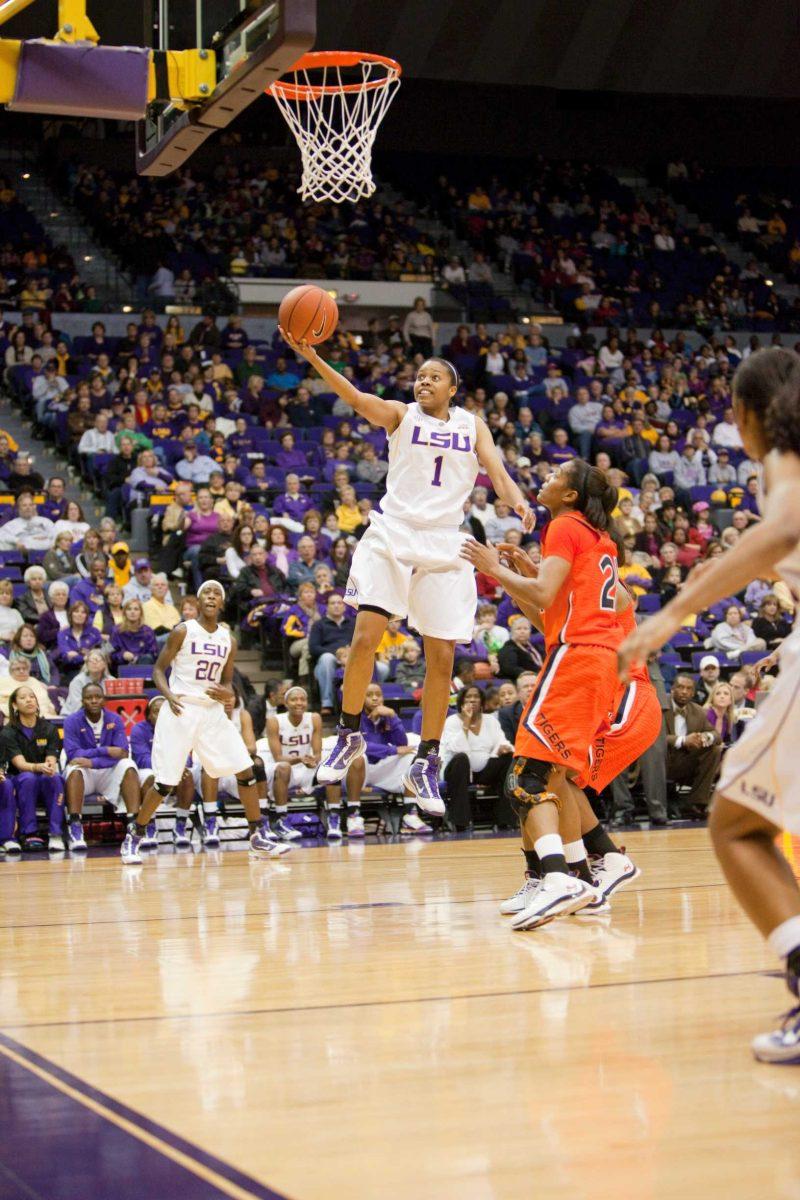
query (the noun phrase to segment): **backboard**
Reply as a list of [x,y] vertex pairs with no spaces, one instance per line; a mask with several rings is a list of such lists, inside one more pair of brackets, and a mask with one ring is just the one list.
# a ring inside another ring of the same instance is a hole
[[137,171],[147,175],[166,175],[180,167],[213,132],[226,126],[307,51],[313,47],[316,34],[316,0],[145,0],[143,44],[167,55],[171,50],[206,49],[217,54],[217,87],[207,102],[184,110],[173,105],[152,104],[146,118],[137,124]]

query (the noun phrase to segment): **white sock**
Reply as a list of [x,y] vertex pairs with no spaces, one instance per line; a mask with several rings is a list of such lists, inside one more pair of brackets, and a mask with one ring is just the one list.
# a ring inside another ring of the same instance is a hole
[[586,853],[583,841],[580,839],[576,841],[564,844],[564,855],[568,864],[580,863],[586,859]]
[[800,915],[788,919],[775,928],[767,937],[767,942],[770,948],[779,958],[784,959],[800,945]]
[[563,855],[564,849],[561,837],[557,834],[549,834],[541,837],[534,842],[534,849],[540,860],[550,855]]

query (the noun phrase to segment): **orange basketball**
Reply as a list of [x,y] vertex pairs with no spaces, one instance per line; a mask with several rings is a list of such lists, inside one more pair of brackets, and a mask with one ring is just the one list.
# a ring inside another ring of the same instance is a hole
[[279,321],[281,327],[297,341],[306,341],[313,346],[329,339],[338,324],[338,308],[336,302],[326,291],[315,285],[309,284],[296,287],[287,293],[280,304]]

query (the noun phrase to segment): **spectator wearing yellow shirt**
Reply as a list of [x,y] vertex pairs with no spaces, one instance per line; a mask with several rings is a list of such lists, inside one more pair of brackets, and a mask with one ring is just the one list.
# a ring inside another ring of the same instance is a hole
[[362,525],[362,515],[358,505],[355,490],[352,485],[347,485],[341,488],[341,503],[335,507],[335,513],[339,529],[346,534],[353,534]]
[[152,628],[158,638],[169,633],[181,620],[181,615],[171,601],[167,576],[161,572],[151,577],[151,598],[143,604],[143,619],[145,624]]
[[652,589],[653,579],[647,567],[633,561],[633,553],[625,538],[626,544],[623,551],[623,561],[618,573],[620,578],[634,596],[642,596]]
[[408,639],[408,636],[401,628],[403,618],[399,616],[392,616],[389,620],[385,631],[376,649],[376,656],[379,661],[389,663],[400,656],[404,645]]

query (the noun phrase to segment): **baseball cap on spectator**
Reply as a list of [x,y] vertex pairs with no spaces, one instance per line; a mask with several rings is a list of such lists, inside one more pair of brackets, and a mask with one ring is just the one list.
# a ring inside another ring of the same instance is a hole
[[151,569],[151,564],[147,558],[137,558],[134,563],[134,570],[137,571],[144,569]]
[[721,446],[717,451],[718,458],[723,458],[721,457],[729,458],[730,454],[729,450]]
[[714,655],[706,655],[701,658],[699,665],[699,668],[701,672],[710,666],[720,667],[719,659]]
[[697,501],[692,507],[692,511],[699,514],[699,513],[708,511],[710,506],[706,501]]
[[124,553],[129,553],[129,545],[122,541],[120,541],[113,544],[111,548],[111,554]]
[[522,468],[526,468],[531,466],[531,460],[524,456],[517,459],[517,467]]

